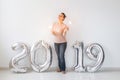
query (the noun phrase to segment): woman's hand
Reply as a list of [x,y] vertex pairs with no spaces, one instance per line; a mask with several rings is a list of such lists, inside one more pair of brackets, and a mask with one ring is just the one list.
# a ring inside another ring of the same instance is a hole
[[54,35],[56,35],[56,33],[54,29],[55,25],[55,24],[54,22],[51,29],[51,33]]
[[53,35],[56,35],[56,32],[52,29],[51,31]]
[[65,36],[67,31],[70,29],[67,27],[66,27],[63,32],[63,36]]

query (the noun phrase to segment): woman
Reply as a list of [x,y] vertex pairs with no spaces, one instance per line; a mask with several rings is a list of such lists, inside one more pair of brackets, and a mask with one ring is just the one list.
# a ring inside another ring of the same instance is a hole
[[69,29],[67,25],[63,23],[65,22],[64,21],[66,17],[65,13],[60,13],[58,17],[58,22],[55,22],[52,27],[52,30],[51,31],[55,38],[54,41],[55,50],[57,54],[58,60],[59,70],[58,68],[57,72],[62,72],[64,75],[65,73],[66,66],[65,61],[65,55],[64,57],[67,45],[66,34],[66,33]]

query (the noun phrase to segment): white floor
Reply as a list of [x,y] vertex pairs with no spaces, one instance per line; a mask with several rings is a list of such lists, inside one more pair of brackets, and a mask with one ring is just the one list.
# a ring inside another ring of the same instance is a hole
[[41,73],[37,73],[33,71],[31,71],[27,73],[22,74],[18,74],[10,72],[10,70],[8,69],[0,69],[0,80],[120,80],[120,69],[116,70],[118,69],[111,69],[113,70],[109,69],[105,69],[96,73],[80,73],[72,71],[68,71],[66,74],[58,73],[54,71],[49,71]]

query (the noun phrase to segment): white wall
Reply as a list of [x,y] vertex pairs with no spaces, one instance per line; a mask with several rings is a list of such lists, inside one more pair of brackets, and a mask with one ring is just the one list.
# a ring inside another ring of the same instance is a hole
[[[0,0],[0,67],[8,67],[8,64],[11,58],[16,55],[11,49],[11,45],[15,42],[22,42],[20,41],[27,43],[31,45],[35,42],[42,39],[48,41],[53,47],[52,37],[49,31],[49,26],[57,19],[57,15],[61,12],[65,12],[68,18],[66,22],[70,19],[72,23],[70,26],[70,30],[67,35],[68,41],[68,48],[66,52],[66,57],[67,67],[71,67],[74,63],[74,55],[73,50],[70,46],[72,45],[75,40],[84,41],[86,44],[96,42],[100,43],[103,47],[105,51],[105,56],[106,54],[105,61],[103,67],[120,67],[120,38],[119,33],[120,35],[120,0]],[[53,65],[51,66],[56,66],[56,56],[54,52],[53,55],[54,53]]]

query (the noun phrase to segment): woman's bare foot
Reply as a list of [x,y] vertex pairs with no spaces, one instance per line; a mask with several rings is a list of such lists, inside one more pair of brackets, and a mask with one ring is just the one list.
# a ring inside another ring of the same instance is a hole
[[64,74],[66,74],[66,72],[64,71],[61,72]]
[[61,70],[59,69],[57,69],[57,72],[61,72]]

